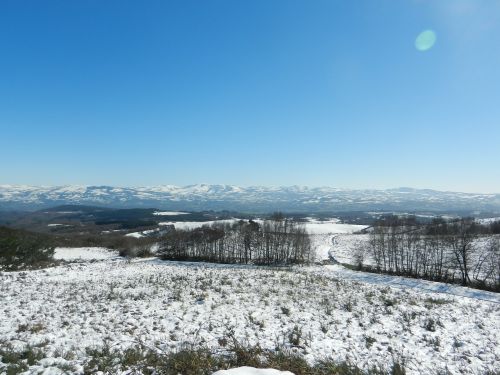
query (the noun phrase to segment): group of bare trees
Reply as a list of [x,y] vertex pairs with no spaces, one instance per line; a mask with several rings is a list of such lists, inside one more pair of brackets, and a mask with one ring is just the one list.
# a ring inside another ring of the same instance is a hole
[[294,264],[308,262],[312,257],[310,239],[304,227],[291,219],[276,214],[272,219],[259,222],[250,220],[246,221],[241,220],[233,224],[205,226],[191,230],[175,230],[165,237],[161,246],[160,252],[163,259],[180,260],[198,260],[223,263],[254,264],[270,265],[281,264]]
[[404,218],[392,217],[378,222],[370,235],[369,250],[377,269],[382,272],[448,282],[459,282],[463,285],[475,285],[492,289],[500,289],[500,261],[499,238],[494,235],[481,235],[474,220],[466,218],[449,222],[438,220],[425,224],[420,223],[414,218]]

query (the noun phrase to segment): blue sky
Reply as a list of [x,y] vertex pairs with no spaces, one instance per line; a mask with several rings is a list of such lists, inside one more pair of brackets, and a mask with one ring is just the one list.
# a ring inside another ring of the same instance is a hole
[[[57,185],[62,184],[103,184],[134,186],[165,184],[222,183],[241,185],[324,185],[353,188],[380,188],[406,186],[477,192],[500,192],[500,2],[491,0],[325,1],[264,0],[158,1],[34,1],[4,0],[0,4],[0,183]],[[418,51],[414,41],[423,30],[434,30],[437,42],[427,51]]]

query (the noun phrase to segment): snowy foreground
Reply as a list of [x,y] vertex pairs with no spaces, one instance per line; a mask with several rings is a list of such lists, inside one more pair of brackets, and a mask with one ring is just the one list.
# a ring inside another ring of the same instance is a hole
[[[218,349],[231,332],[240,343],[259,346],[272,350],[278,346],[287,347],[302,354],[311,362],[327,357],[340,361],[346,360],[365,368],[377,365],[388,368],[394,360],[404,363],[410,374],[431,374],[446,369],[450,372],[479,374],[500,368],[500,299],[494,295],[490,301],[442,293],[408,287],[403,282],[395,287],[367,280],[357,280],[341,266],[317,266],[280,269],[205,264],[166,262],[152,258],[127,261],[103,249],[58,249],[56,257],[79,260],[55,268],[26,272],[0,273],[0,343],[10,343],[20,348],[26,345],[42,345],[46,357],[29,368],[32,374],[72,365],[81,373],[86,359],[85,348],[102,346],[105,342],[115,348],[125,348],[140,342],[164,350],[174,350],[187,343]],[[244,374],[248,372],[222,372],[218,374]],[[63,359],[62,353],[73,353]]]
[[286,371],[280,371],[272,369],[257,369],[249,367],[242,367],[228,370],[221,370],[214,373],[213,375],[294,375],[290,372]]

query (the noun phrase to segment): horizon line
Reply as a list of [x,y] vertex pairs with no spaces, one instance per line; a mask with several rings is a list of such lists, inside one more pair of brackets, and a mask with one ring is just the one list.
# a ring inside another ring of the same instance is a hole
[[370,188],[361,188],[339,187],[331,185],[301,185],[297,184],[285,185],[243,185],[219,183],[215,184],[206,183],[178,184],[166,184],[144,185],[121,185],[99,184],[57,184],[53,185],[37,184],[24,184],[0,183],[0,188],[11,187],[51,188],[74,187],[88,188],[95,187],[107,187],[127,189],[150,188],[164,187],[183,188],[198,186],[219,186],[241,188],[245,189],[252,188],[264,188],[268,189],[279,188],[291,188],[296,187],[309,190],[320,189],[333,189],[341,191],[386,191],[408,189],[419,191],[430,191],[446,193],[455,193],[471,195],[500,195],[500,192],[481,192],[473,191],[469,192],[456,190],[433,188],[426,188],[406,186],[402,186],[383,188],[378,187]]

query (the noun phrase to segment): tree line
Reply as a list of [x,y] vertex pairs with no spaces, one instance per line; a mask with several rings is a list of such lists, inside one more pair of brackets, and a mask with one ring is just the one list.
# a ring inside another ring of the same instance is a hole
[[375,262],[376,270],[382,272],[446,282],[459,282],[465,286],[476,286],[488,289],[500,290],[500,242],[499,237],[486,230],[472,218],[465,218],[449,221],[438,219],[426,224],[420,223],[413,217],[404,217],[390,216],[376,222],[370,235],[369,246],[369,252]]
[[216,224],[189,230],[175,230],[168,234],[162,241],[159,252],[162,259],[175,260],[191,260],[224,263],[269,265],[286,264],[296,264],[309,262],[312,258],[310,238],[302,224],[278,214],[269,219],[261,222],[250,220],[241,220],[232,224]]

